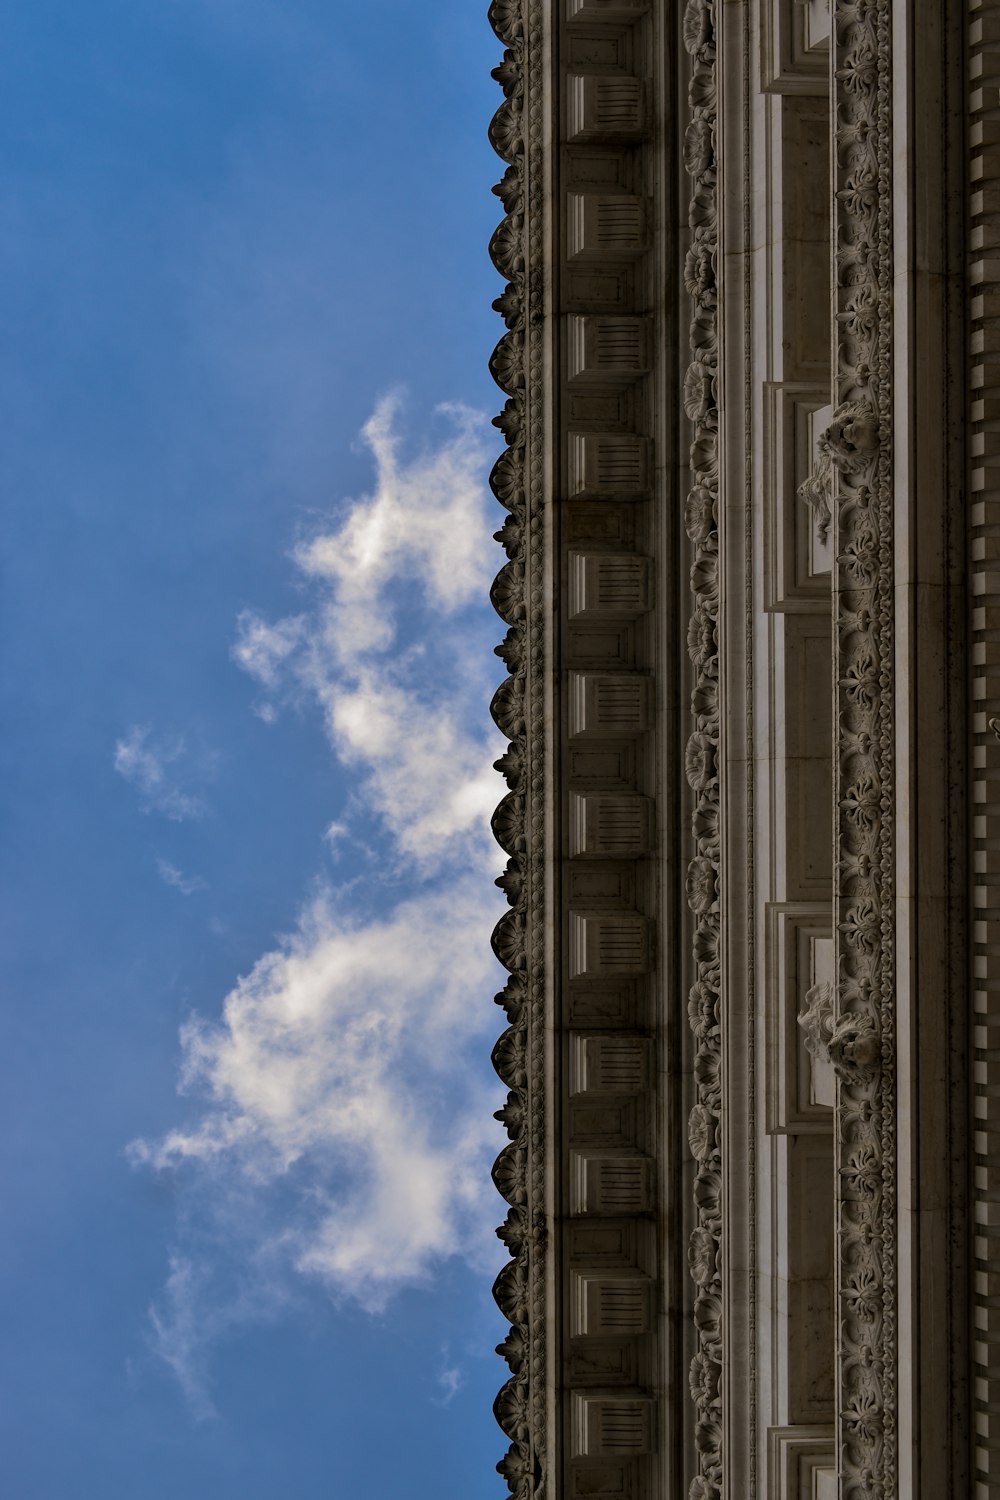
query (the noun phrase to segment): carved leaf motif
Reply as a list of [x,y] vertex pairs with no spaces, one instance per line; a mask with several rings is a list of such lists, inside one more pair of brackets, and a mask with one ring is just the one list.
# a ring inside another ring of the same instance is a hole
[[[518,1256],[529,1238],[525,1211],[517,1206],[512,1206],[503,1224],[497,1228],[496,1233],[512,1256]],[[495,1299],[499,1301],[494,1287]]]
[[683,37],[685,49],[694,57],[712,40],[711,6],[704,0],[688,0],[683,17]]
[[503,873],[495,879],[495,884],[504,892],[510,905],[517,906],[521,897],[524,879],[522,866],[520,860],[512,858],[508,863]]
[[523,428],[523,411],[519,398],[512,397],[505,405],[502,411],[492,419],[492,424],[502,432],[507,442],[512,445],[520,440]]
[[523,141],[521,127],[521,109],[518,101],[508,98],[496,111],[489,128],[489,139],[496,153],[505,160],[512,162],[523,152]]
[[523,975],[513,974],[507,984],[495,997],[495,1002],[503,1008],[508,1020],[511,1025],[517,1024],[522,1018],[525,994]]
[[492,470],[489,481],[491,489],[497,499],[510,511],[522,512],[524,502],[523,475],[523,454],[508,450],[499,457]]
[[513,1143],[502,1150],[494,1164],[492,1171],[492,1179],[500,1195],[508,1202],[514,1204],[523,1204],[526,1200],[526,1163],[523,1149],[517,1143]]
[[524,1039],[520,1030],[512,1027],[503,1033],[495,1045],[491,1059],[495,1070],[500,1078],[509,1088],[524,1087],[527,1081],[525,1066],[525,1056]]
[[519,673],[523,664],[523,640],[522,631],[517,627],[511,626],[503,640],[493,651],[503,662],[510,674],[515,675]]
[[714,741],[707,735],[699,731],[690,736],[685,753],[685,766],[686,776],[690,786],[696,791],[702,791],[712,783],[716,776],[716,754]]
[[520,520],[512,515],[508,515],[503,524],[494,534],[494,539],[502,545],[510,559],[520,556],[523,544],[523,530]]
[[687,535],[692,542],[705,543],[714,537],[717,524],[715,498],[711,489],[703,485],[697,485],[688,495],[685,507],[685,524]]
[[686,882],[686,888],[689,907],[697,914],[709,911],[715,903],[717,898],[716,870],[710,860],[697,856],[689,865]]
[[504,1126],[511,1140],[516,1141],[521,1133],[524,1120],[524,1101],[519,1095],[512,1091],[508,1095],[505,1105],[500,1109],[494,1112],[494,1118]]
[[526,1392],[524,1380],[514,1376],[502,1387],[495,1400],[493,1410],[499,1425],[508,1437],[523,1442],[528,1439]]
[[509,47],[505,52],[502,62],[491,71],[491,76],[500,84],[506,99],[521,91],[521,69],[514,53]]
[[[494,767],[504,778],[512,790],[520,787],[523,779],[523,754],[521,748],[516,742],[512,742],[503,755],[494,762]],[[504,845],[498,837],[497,841]]]
[[505,218],[498,226],[489,243],[489,254],[494,265],[500,274],[509,281],[513,281],[524,269],[523,227],[518,216]]
[[493,834],[497,842],[506,853],[511,854],[524,850],[526,843],[523,826],[524,812],[524,799],[514,793],[510,793],[502,799],[494,813],[491,824]]
[[490,372],[497,385],[505,391],[512,392],[524,386],[524,358],[523,339],[519,332],[505,334],[497,344],[489,363]]
[[845,698],[849,704],[869,714],[874,710],[878,699],[879,677],[878,663],[873,645],[866,640],[848,662],[841,684]]
[[866,772],[850,787],[841,802],[841,806],[849,822],[860,832],[871,833],[877,830],[880,823],[881,793],[878,781],[872,772]]
[[[523,179],[520,164],[512,164],[507,168],[499,182],[493,186],[492,191],[501,201],[507,214],[511,214],[522,206],[523,190]],[[496,310],[496,302],[493,305]]]
[[512,972],[524,969],[526,959],[524,925],[524,918],[519,912],[511,911],[504,915],[497,924],[493,932],[492,941],[493,950],[501,964]]
[[524,1333],[518,1328],[511,1328],[505,1339],[496,1346],[496,1353],[504,1358],[511,1370],[516,1373],[522,1369],[526,1355],[526,1343]]
[[715,1125],[708,1110],[701,1104],[696,1104],[691,1111],[688,1123],[688,1138],[692,1153],[698,1161],[704,1161],[710,1153],[715,1143]]
[[500,571],[491,587],[490,596],[494,608],[501,619],[511,624],[524,619],[525,615],[524,588],[524,567],[518,562],[509,562]]
[[494,1299],[504,1317],[515,1326],[523,1323],[527,1316],[527,1296],[523,1264],[519,1261],[512,1261],[500,1271],[493,1286]]
[[501,684],[494,695],[490,705],[491,715],[503,734],[510,739],[519,738],[524,732],[523,678],[519,677],[508,677]]
[[523,18],[520,0],[491,0],[488,10],[488,19],[495,33],[502,42],[512,43],[523,35]]

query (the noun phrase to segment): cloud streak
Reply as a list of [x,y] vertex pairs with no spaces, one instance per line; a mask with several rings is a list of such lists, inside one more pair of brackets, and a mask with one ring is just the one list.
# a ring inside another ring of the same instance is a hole
[[205,810],[202,800],[183,789],[173,769],[185,754],[183,739],[155,742],[149,725],[136,725],[114,746],[114,769],[139,793],[141,809],[147,813],[156,812],[173,821],[184,821],[201,818]]
[[169,861],[161,857],[157,859],[157,868],[159,876],[164,883],[187,897],[207,888],[207,882],[200,876],[186,876],[179,868]]

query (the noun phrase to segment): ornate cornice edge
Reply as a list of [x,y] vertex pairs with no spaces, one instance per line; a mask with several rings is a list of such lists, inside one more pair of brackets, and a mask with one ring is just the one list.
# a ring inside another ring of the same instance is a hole
[[542,1496],[545,1487],[544,1144],[543,1004],[544,968],[542,951],[544,748],[541,740],[543,675],[540,610],[541,580],[539,438],[540,382],[532,376],[540,355],[531,317],[538,295],[539,205],[528,212],[529,183],[538,183],[529,159],[539,151],[539,116],[527,103],[540,62],[536,5],[527,0],[491,0],[488,19],[506,51],[493,74],[505,94],[489,128],[491,144],[508,166],[495,191],[506,213],[490,241],[490,258],[508,285],[494,304],[508,326],[490,360],[491,373],[509,398],[494,422],[507,442],[490,475],[491,490],[508,514],[496,537],[508,555],[490,591],[494,606],[509,628],[497,651],[510,672],[494,696],[490,711],[510,744],[496,765],[510,788],[493,817],[493,831],[509,862],[499,882],[511,907],[496,926],[492,947],[511,977],[496,998],[510,1023],[493,1050],[494,1067],[509,1091],[506,1105],[498,1114],[511,1139],[494,1163],[493,1181],[510,1208],[498,1233],[512,1257],[496,1279],[493,1296],[512,1328],[498,1350],[512,1371],[493,1404],[495,1415],[510,1444],[497,1467],[516,1500]]

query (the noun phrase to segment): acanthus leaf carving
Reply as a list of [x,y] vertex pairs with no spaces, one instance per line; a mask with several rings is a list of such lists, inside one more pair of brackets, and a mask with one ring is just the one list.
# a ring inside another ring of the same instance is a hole
[[695,1041],[696,1100],[688,1121],[689,1142],[698,1165],[695,1186],[696,1223],[689,1242],[697,1348],[691,1368],[691,1394],[694,1405],[697,1472],[690,1487],[690,1500],[720,1500],[722,1471],[721,1266],[722,1187],[719,998],[719,785],[718,638],[715,624],[718,610],[718,301],[716,271],[719,253],[716,161],[717,113],[715,10],[712,0],[688,0],[683,17],[683,41],[692,61],[684,158],[690,181],[689,214],[691,241],[685,264],[685,285],[691,300],[689,363],[684,383],[684,411],[691,425],[690,460],[693,481],[685,505],[685,528],[695,550],[691,574],[692,608],[687,640],[694,673],[691,704],[695,724],[686,749],[685,772],[695,798],[691,817],[696,851],[687,871],[687,900],[694,917],[695,980],[689,1002],[689,1017]]
[[831,460],[834,569],[837,780],[835,931],[837,990],[827,1052],[840,1079],[835,1137],[838,1190],[838,1447],[841,1500],[878,1500],[896,1493],[896,1317],[881,1315],[895,1300],[895,1081],[891,1056],[882,1039],[894,1033],[893,858],[894,792],[892,399],[893,344],[892,223],[893,188],[891,0],[838,1],[833,7],[835,309],[837,334],[833,417],[821,441]]

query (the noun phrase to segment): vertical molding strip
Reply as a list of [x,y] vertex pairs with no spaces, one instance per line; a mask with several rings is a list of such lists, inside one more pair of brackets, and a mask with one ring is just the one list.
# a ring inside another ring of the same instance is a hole
[[971,631],[970,641],[972,736],[971,792],[971,935],[973,1150],[972,1217],[973,1290],[972,1305],[973,1476],[975,1500],[985,1500],[1000,1490],[1000,1195],[997,1168],[1000,1146],[1000,926],[997,891],[1000,880],[1000,426],[1000,30],[1000,5],[994,0],[969,0],[967,131],[968,164],[967,285],[970,419],[968,429]]
[[838,1467],[841,1496],[886,1500],[896,1495],[896,1190],[894,825],[895,821],[893,469],[892,442],[893,378],[891,0],[834,0],[834,158],[835,412],[823,441],[834,465],[836,810],[835,819],[835,931],[839,1003],[830,1052],[838,1071],[837,1144]]
[[684,386],[684,411],[691,423],[691,484],[686,503],[686,530],[694,550],[691,583],[693,603],[688,639],[700,643],[693,659],[692,711],[695,725],[687,746],[686,769],[693,796],[694,854],[687,877],[688,903],[693,916],[694,981],[689,998],[689,1017],[695,1040],[696,1100],[688,1121],[689,1142],[695,1164],[694,1189],[696,1219],[688,1254],[695,1287],[694,1312],[697,1344],[690,1371],[698,1471],[690,1487],[690,1500],[721,1500],[723,1479],[723,1309],[722,1056],[720,1002],[720,731],[718,631],[719,611],[719,465],[718,122],[716,5],[713,0],[689,0],[683,18],[683,42],[691,60],[684,158],[690,180],[689,221],[691,239],[685,267],[685,284],[691,299],[689,364]]

